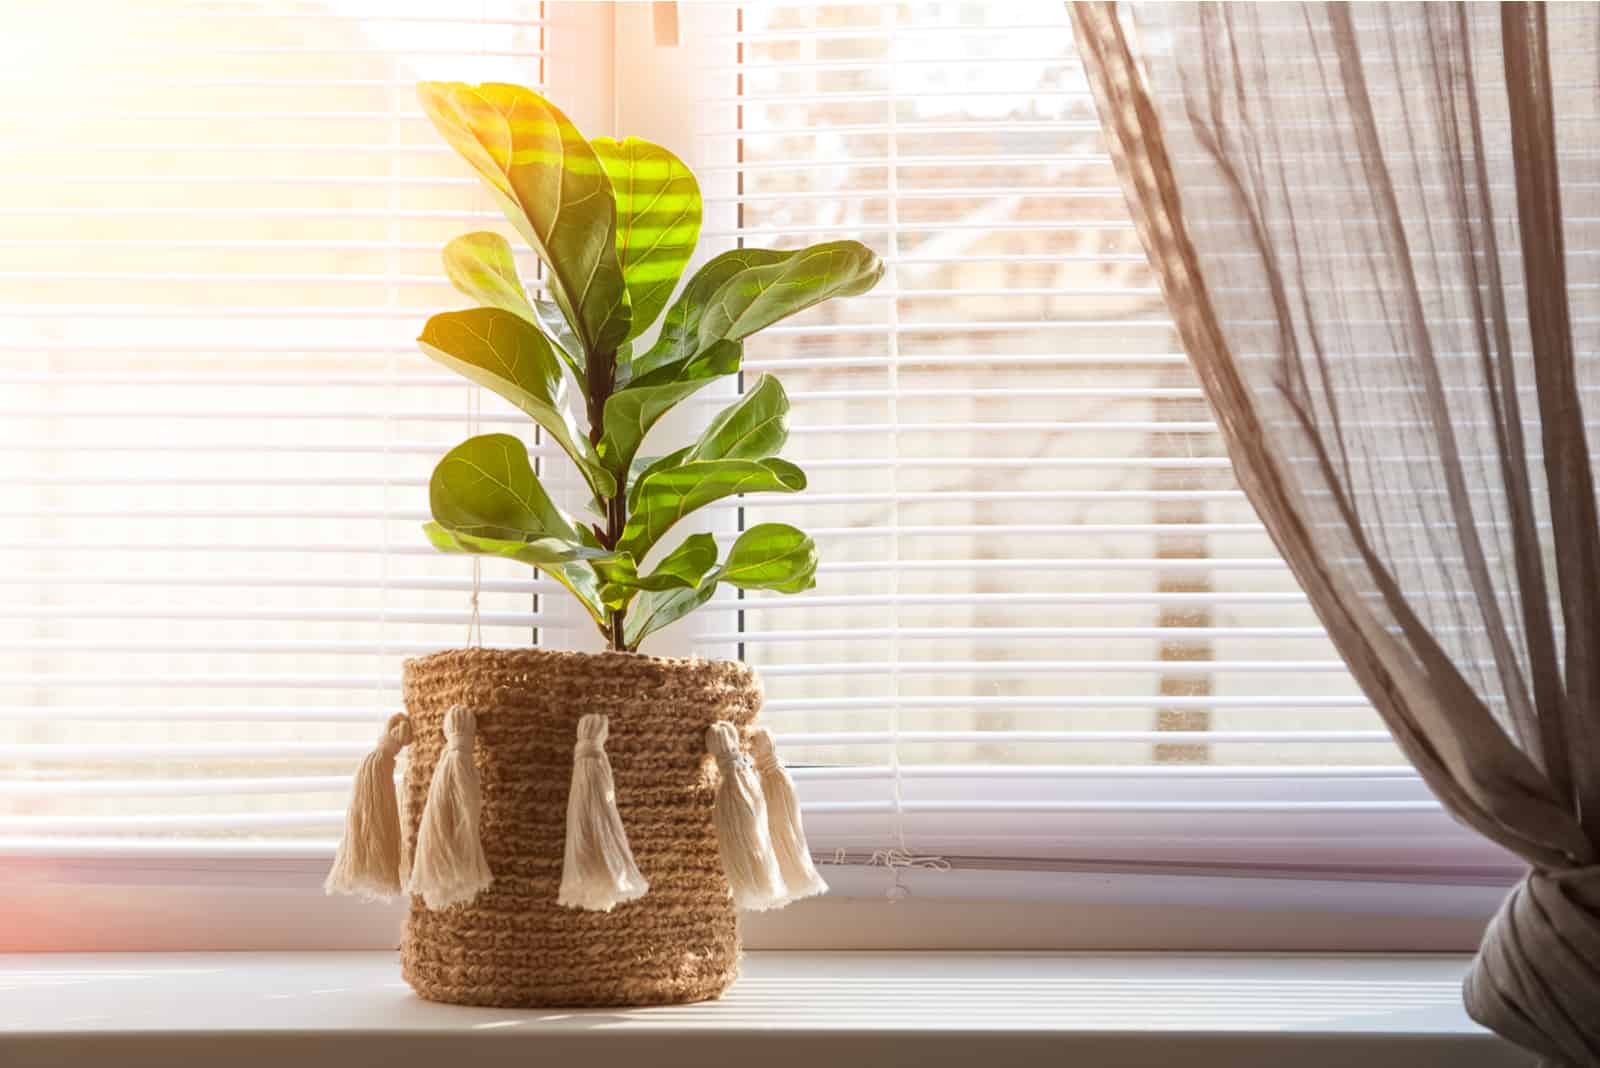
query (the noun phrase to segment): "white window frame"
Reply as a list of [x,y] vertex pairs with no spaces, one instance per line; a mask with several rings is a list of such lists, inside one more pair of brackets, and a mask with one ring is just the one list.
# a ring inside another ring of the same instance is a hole
[[[746,943],[756,948],[1470,950],[1518,869],[1505,854],[1448,820],[1425,820],[1396,837],[1389,814],[1365,810],[1356,797],[1345,811],[1320,815],[1315,847],[1308,847],[1292,821],[1261,815],[1305,801],[1304,784],[1268,778],[1237,779],[1201,773],[1183,777],[1183,797],[1230,820],[1231,842],[1260,863],[1258,871],[1219,869],[1192,828],[1193,812],[1151,810],[1122,826],[1122,847],[1096,863],[1018,864],[1007,870],[946,870],[934,859],[897,868],[824,865],[834,896],[743,920]],[[0,894],[13,921],[0,931],[0,950],[190,950],[254,948],[386,948],[393,945],[404,904],[377,906],[321,894],[328,851],[295,843],[219,845],[197,853],[153,843],[89,852],[66,842],[0,854]],[[560,0],[546,5],[555,48],[545,62],[550,95],[590,134],[638,135],[670,145],[695,165],[694,83],[680,68],[716,19],[732,19],[732,4],[680,4],[678,46],[656,45],[652,9],[662,5]],[[1049,796],[1014,774],[953,773],[941,795],[977,801],[1013,798],[1016,804],[1008,830],[1022,832],[1041,804],[1092,816],[1092,805],[1117,793],[1117,782],[1103,774],[1061,781]],[[882,814],[851,816],[849,807],[867,797],[859,780],[842,777],[807,786],[807,797],[841,809],[819,818],[832,838],[881,847]],[[550,645],[597,649],[598,639],[565,598],[547,598],[542,629]],[[708,654],[682,625],[652,649],[660,655]],[[1396,779],[1396,804],[1428,797],[1414,776]],[[718,229],[732,229],[732,208],[708,190],[707,220],[727,212]]]

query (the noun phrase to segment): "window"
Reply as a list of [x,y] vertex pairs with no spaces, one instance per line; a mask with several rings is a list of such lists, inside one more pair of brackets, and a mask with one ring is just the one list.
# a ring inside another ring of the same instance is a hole
[[722,240],[783,247],[855,235],[888,261],[886,281],[867,297],[822,307],[751,341],[747,373],[778,372],[794,400],[792,455],[812,476],[806,494],[730,503],[740,522],[794,521],[816,534],[824,556],[817,590],[801,598],[747,595],[700,616],[700,643],[761,667],[769,704],[811,809],[812,838],[862,856],[889,845],[977,865],[1054,861],[1431,867],[1484,858],[1433,804],[1345,668],[1239,488],[1129,220],[1060,2],[995,4],[929,3],[767,4],[697,11],[700,40],[728,42],[736,57],[719,78],[713,61],[696,145],[702,166],[734,173],[735,226]]
[[324,850],[340,829],[351,768],[396,700],[403,656],[465,642],[476,624],[485,641],[517,645],[539,639],[541,585],[524,572],[484,562],[475,612],[473,567],[440,558],[417,538],[430,464],[474,426],[508,418],[458,380],[417,357],[413,339],[426,313],[457,302],[437,263],[442,241],[501,216],[420,114],[412,84],[423,76],[540,82],[547,34],[540,3],[505,0],[479,4],[356,2],[209,4],[168,1],[96,7],[96,32],[80,34],[81,8],[35,4],[8,42],[0,280],[0,478],[6,486],[0,544],[0,832],[9,847],[79,851],[300,845]]
[[1492,867],[1497,857],[1446,820],[1389,742],[1237,488],[1126,215],[1059,1],[681,5],[678,44],[656,44],[649,5],[331,1],[220,4],[171,1],[108,11],[95,35],[77,35],[71,10],[39,7],[10,44],[0,276],[0,478],[0,846],[12,852],[327,853],[337,832],[350,769],[395,703],[404,656],[468,642],[581,646],[588,632],[546,584],[508,564],[435,555],[418,534],[430,464],[467,433],[526,421],[417,355],[411,338],[427,313],[460,304],[438,269],[438,247],[470,225],[510,230],[420,114],[410,87],[425,77],[545,84],[591,135],[634,133],[674,146],[698,171],[708,199],[702,258],[737,244],[787,246],[848,235],[872,243],[890,265],[881,288],[768,331],[749,347],[744,383],[776,371],[793,399],[791,454],[812,476],[800,498],[735,502],[712,517],[719,530],[779,518],[814,532],[825,555],[818,589],[800,598],[724,597],[656,645],[659,652],[747,657],[766,677],[768,710],[805,797],[814,847],[858,861],[892,848],[975,867],[1152,863],[1434,872]]

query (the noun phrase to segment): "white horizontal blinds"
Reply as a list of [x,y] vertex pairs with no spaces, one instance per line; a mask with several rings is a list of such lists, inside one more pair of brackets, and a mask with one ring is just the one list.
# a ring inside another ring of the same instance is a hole
[[[262,2],[33,5],[8,21],[0,116],[8,162],[0,174],[0,790],[0,843],[140,841],[151,838],[334,839],[352,768],[396,705],[403,656],[467,643],[474,612],[472,563],[432,552],[417,529],[427,510],[426,478],[436,458],[474,426],[512,426],[505,408],[424,360],[412,342],[427,313],[463,304],[442,278],[439,246],[465,229],[505,227],[493,205],[422,118],[412,87],[419,77],[539,82],[546,34],[539,3],[520,0]],[[539,638],[542,584],[523,568],[485,561],[476,603],[486,644],[527,644]]]
[[[794,404],[790,453],[812,476],[805,494],[740,500],[743,522],[792,521],[816,535],[823,557],[816,591],[794,598],[763,594],[716,602],[701,618],[708,649],[739,647],[766,677],[767,715],[786,740],[820,849],[901,847],[956,855],[1141,859],[1154,843],[1189,860],[1273,859],[1335,830],[1316,815],[1359,810],[1378,816],[1392,843],[1427,853],[1445,821],[1408,772],[1241,494],[1131,227],[1060,4],[928,2],[746,5],[738,28],[737,122],[706,133],[703,155],[733,143],[744,242],[785,247],[850,236],[871,244],[889,265],[873,294],[819,308],[749,342],[747,369],[780,373]],[[1345,861],[1359,850],[1353,840],[1322,855]],[[1265,842],[1247,846],[1241,819]]]

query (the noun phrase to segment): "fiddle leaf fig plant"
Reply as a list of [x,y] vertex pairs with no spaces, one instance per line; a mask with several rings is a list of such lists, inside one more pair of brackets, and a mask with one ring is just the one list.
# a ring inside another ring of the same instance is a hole
[[468,233],[449,242],[442,253],[446,274],[457,289],[480,306],[429,318],[418,341],[427,356],[503,397],[529,416],[566,454],[582,479],[598,522],[583,521],[559,508],[540,482],[522,439],[506,434],[476,435],[450,451],[432,472],[427,537],[440,551],[508,557],[544,571],[578,598],[611,649],[636,651],[644,638],[707,602],[721,584],[793,594],[814,587],[817,555],[813,539],[787,524],[763,523],[744,531],[723,553],[713,535],[693,532],[669,549],[665,539],[684,518],[715,501],[750,492],[794,493],[806,487],[804,472],[776,455],[786,442],[789,403],[780,382],[765,374],[707,425],[696,440],[662,456],[644,455],[650,430],[673,408],[714,381],[740,371],[744,340],[765,327],[832,298],[863,294],[879,281],[884,267],[874,252],[854,241],[831,242],[797,250],[737,249],[711,258],[678,289],[698,241],[703,203],[693,173],[667,149],[636,138],[587,140],[558,108],[526,87],[425,82],[417,89],[423,108],[440,134],[477,172],[515,229],[542,261],[550,301],[528,293],[509,242],[495,232]]

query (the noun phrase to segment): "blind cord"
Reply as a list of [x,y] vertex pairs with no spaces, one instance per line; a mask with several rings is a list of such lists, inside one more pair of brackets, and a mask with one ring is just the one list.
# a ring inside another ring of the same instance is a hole
[[[469,647],[477,648],[482,646],[483,640],[481,616],[482,565],[480,556],[472,553],[467,634],[467,643]],[[479,387],[468,384],[467,389],[467,430],[469,438],[478,436],[481,399]],[[479,55],[482,56],[487,48],[487,13],[485,4],[480,3],[478,12],[479,32]],[[479,186],[474,185],[473,198],[479,208],[485,207],[486,198]]]
[[[907,864],[890,864],[888,858],[912,857],[906,834],[900,752],[900,675],[901,649],[899,634],[900,559],[899,408],[899,317],[898,266],[889,268],[888,287],[887,380],[891,462],[890,467],[890,594],[895,603],[889,645],[891,703],[890,714],[893,826],[894,848],[875,851],[869,864],[877,864],[881,856],[894,881],[885,893],[892,903],[910,895],[901,875]],[[884,10],[888,25],[888,48],[887,153],[887,251],[889,263],[897,265],[900,253],[898,234],[898,110],[894,31],[899,17],[896,5],[888,5]]]

